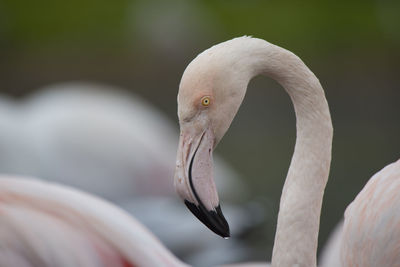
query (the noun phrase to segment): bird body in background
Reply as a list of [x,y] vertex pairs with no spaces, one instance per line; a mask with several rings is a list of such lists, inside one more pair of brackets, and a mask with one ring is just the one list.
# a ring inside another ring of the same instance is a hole
[[32,179],[1,176],[0,184],[0,266],[37,267],[69,267],[73,266],[82,267],[95,267],[172,266],[186,266],[162,246],[160,241],[143,226],[123,210],[107,202],[88,194],[69,187]]
[[400,266],[400,160],[388,165],[372,177],[350,205],[347,208],[344,215],[343,231],[341,235],[341,247],[340,256],[343,267],[356,266]]
[[355,266],[400,266],[400,214],[399,210],[400,204],[400,160],[388,165],[374,175],[370,179],[364,187],[358,194],[355,199],[347,208],[344,215],[344,218],[335,228],[328,240],[320,256],[320,263],[321,267],[333,267],[340,266],[344,267]]
[[327,241],[325,243],[324,247],[323,247],[318,259],[318,266],[323,267],[340,267],[341,265],[340,253],[341,247],[341,236],[343,229],[343,221],[340,221],[335,227],[331,233],[330,234]]
[[[176,126],[162,112],[139,96],[132,93],[124,93],[118,87],[86,82],[65,82],[42,88],[35,93],[19,101],[13,101],[4,97],[0,98],[0,125],[2,129],[0,136],[0,172],[33,176],[70,185],[103,197],[118,203],[135,196],[175,196],[172,184],[174,159],[176,155],[177,131]],[[225,198],[245,194],[245,187],[238,178],[238,174],[224,161],[218,156],[216,170],[220,176],[218,185]]]

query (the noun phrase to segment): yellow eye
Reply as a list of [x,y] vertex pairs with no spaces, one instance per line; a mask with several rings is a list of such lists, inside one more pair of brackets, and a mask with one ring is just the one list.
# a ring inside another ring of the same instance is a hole
[[204,96],[201,100],[201,104],[204,106],[209,106],[210,102],[210,97],[206,96]]

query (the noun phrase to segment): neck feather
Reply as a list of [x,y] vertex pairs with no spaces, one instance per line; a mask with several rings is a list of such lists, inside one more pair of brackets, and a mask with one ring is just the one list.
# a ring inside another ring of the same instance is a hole
[[271,77],[283,86],[290,96],[295,108],[297,136],[294,152],[281,196],[280,206],[272,258],[272,266],[316,266],[316,257],[320,215],[323,195],[329,172],[331,157],[331,147],[333,130],[328,105],[323,90],[317,78],[297,56],[286,50],[258,39],[253,39],[257,44],[247,54],[243,67],[247,69],[249,80],[256,75],[262,74]]

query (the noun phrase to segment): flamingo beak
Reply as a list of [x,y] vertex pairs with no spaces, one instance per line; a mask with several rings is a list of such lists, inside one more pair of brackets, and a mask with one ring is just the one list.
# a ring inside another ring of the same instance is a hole
[[229,226],[223,214],[219,204],[218,194],[216,188],[213,176],[213,162],[212,155],[215,139],[212,129],[209,128],[199,134],[193,133],[193,130],[189,131],[182,131],[179,143],[176,168],[174,183],[178,195],[183,199],[185,204],[196,217],[211,230],[222,237],[226,238],[230,236]]

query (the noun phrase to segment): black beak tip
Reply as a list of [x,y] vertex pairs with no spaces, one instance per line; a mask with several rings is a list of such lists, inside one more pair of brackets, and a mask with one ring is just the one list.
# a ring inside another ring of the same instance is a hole
[[193,214],[205,225],[212,231],[218,235],[224,238],[230,238],[230,232],[229,225],[225,218],[219,205],[213,210],[209,211],[201,205],[198,206],[191,202],[185,199],[184,203]]

